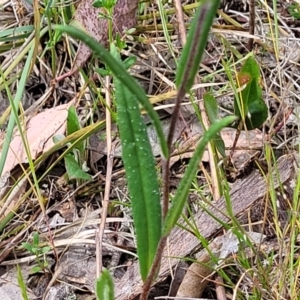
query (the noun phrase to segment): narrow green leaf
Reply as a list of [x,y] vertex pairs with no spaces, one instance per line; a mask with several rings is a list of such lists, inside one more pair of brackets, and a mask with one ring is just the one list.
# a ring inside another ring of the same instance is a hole
[[[67,123],[67,135],[71,135],[72,133],[76,132],[81,129],[81,127],[78,116],[76,110],[75,106],[72,105],[68,110]],[[85,149],[84,142],[84,140],[76,145],[76,149],[78,149],[82,155]]]
[[215,98],[212,94],[208,93],[207,93],[203,96],[205,111],[211,124],[212,124],[218,120],[218,104]]
[[33,253],[32,250],[33,246],[29,243],[25,242],[21,244],[23,248],[31,253]]
[[137,57],[135,56],[131,56],[127,58],[123,61],[123,64],[125,68],[125,69],[129,69],[132,65],[134,65],[137,60]]
[[46,246],[42,248],[41,251],[42,254],[49,252],[51,249],[49,246]]
[[107,76],[111,74],[112,73],[108,70],[101,68],[96,68],[95,71],[100,75],[104,77],[105,76]]
[[[208,117],[210,124],[212,124],[216,122],[219,118],[218,117],[218,105],[217,101],[213,95],[209,93],[207,93],[203,96],[205,111]],[[225,144],[220,134],[216,134],[216,135],[212,140],[213,143],[220,154],[224,157],[226,157],[225,148]]]
[[112,72],[130,91],[136,98],[144,108],[148,114],[152,121],[157,133],[160,143],[162,154],[164,157],[168,157],[169,153],[166,140],[163,131],[158,115],[154,109],[143,89],[141,87],[135,80],[126,70],[122,64],[116,61],[108,51],[99,43],[93,38],[89,36],[81,30],[71,26],[54,25],[53,28],[60,31],[65,32],[71,35],[71,36],[80,40],[88,46],[89,46],[95,55],[99,56],[102,61],[107,65]]
[[126,173],[132,206],[134,222],[137,238],[137,249],[142,279],[145,280],[147,276],[153,261],[161,234],[161,217],[160,196],[157,175],[155,168],[155,163],[149,140],[147,134],[146,127],[141,117],[139,108],[136,99],[126,87],[122,86],[121,82],[116,80],[117,115],[122,147],[122,156]]
[[164,223],[163,232],[163,236],[167,236],[171,231],[176,224],[181,214],[185,204],[189,191],[191,183],[195,176],[200,161],[203,155],[206,146],[215,135],[223,128],[227,126],[237,119],[235,116],[229,116],[213,124],[204,134],[196,148],[183,177],[180,183],[174,198],[172,202],[172,205],[167,215]]
[[64,157],[65,165],[69,179],[80,179],[87,180],[91,179],[91,176],[83,171],[78,164],[73,155],[69,154]]
[[28,26],[23,26],[15,28],[7,29],[1,31],[0,34],[0,42],[3,42],[2,38],[6,36],[9,36],[14,34],[28,32],[29,34],[34,30],[34,26],[32,25],[26,25]]
[[29,300],[27,293],[27,288],[23,277],[22,272],[18,264],[16,265],[17,271],[17,278],[18,284],[21,290],[22,298],[24,300]]
[[36,231],[33,235],[33,244],[34,246],[38,246],[39,244],[39,235]]
[[103,270],[99,278],[96,282],[96,295],[98,300],[115,300],[114,295],[114,286],[113,281],[110,274],[108,270],[104,269]]
[[[160,238],[162,225],[161,216],[160,195],[157,175],[155,167],[155,162],[147,132],[146,126],[142,118],[136,97],[126,88],[118,78],[114,78],[116,92],[117,116],[122,148],[122,155],[131,199],[134,223],[137,237],[137,251],[139,258],[140,271],[142,279],[146,279],[152,265]],[[116,49],[113,54],[119,55]]]
[[81,126],[79,122],[76,110],[74,106],[73,105],[68,109],[67,124],[67,134],[69,135],[81,129]]
[[43,270],[42,269],[42,268],[38,266],[33,266],[35,267],[31,268],[30,272],[33,274],[35,274]]
[[182,52],[179,62],[176,79],[176,86],[178,87],[184,83],[185,87],[185,92],[189,92],[189,91],[193,84],[196,73],[197,74],[203,53],[206,46],[208,35],[219,5],[220,1],[218,0],[203,0],[199,6],[190,28],[186,44]]

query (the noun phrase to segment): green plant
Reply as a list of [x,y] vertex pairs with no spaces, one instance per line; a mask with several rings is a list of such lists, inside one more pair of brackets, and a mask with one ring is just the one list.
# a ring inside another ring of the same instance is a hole
[[[190,91],[205,47],[207,38],[219,1],[206,1],[202,2],[192,23],[186,45],[179,63],[176,80],[178,92],[170,130],[167,141],[164,136],[158,117],[143,90],[127,72],[120,60],[117,48],[111,43],[111,54],[102,46],[82,32],[71,27],[55,26],[56,29],[66,32],[86,43],[105,63],[113,75],[116,89],[117,116],[122,146],[124,164],[132,203],[134,222],[137,234],[137,242],[141,275],[145,283],[142,299],[146,299],[155,274],[157,274],[162,253],[166,240],[172,229],[176,224],[184,207],[191,183],[196,173],[198,164],[203,154],[205,147],[223,127],[227,126],[234,121],[236,117],[227,117],[211,126],[201,140],[190,162],[176,194],[172,202],[172,206],[169,211],[165,204],[161,212],[158,181],[153,157],[144,122],[141,118],[139,103],[145,108],[155,127],[160,141],[162,154],[165,159],[164,173],[168,174],[169,154],[172,142],[173,130],[176,122],[181,101],[186,93]],[[168,183],[168,176],[164,180],[164,203],[169,202]]]
[[242,89],[237,95],[234,100],[234,110],[235,114],[239,117],[239,121],[242,126],[246,129],[251,130],[260,127],[264,123],[267,118],[268,114],[268,110],[266,105],[262,98],[262,90],[260,86],[260,71],[259,66],[253,56],[249,56],[246,60],[237,76],[237,85]]
[[48,246],[41,246],[39,243],[39,234],[36,232],[33,233],[32,243],[26,242],[22,243],[22,247],[31,253],[31,254],[36,256],[36,261],[37,265],[32,268],[30,272],[34,274],[43,271],[48,267],[48,263],[45,257],[45,254],[50,251],[51,248]]
[[103,269],[101,274],[100,278],[97,279],[96,284],[96,293],[97,299],[106,300],[114,300],[114,286],[113,281],[109,272],[107,269]]
[[291,15],[292,16],[296,19],[300,19],[300,7],[299,3],[295,2],[292,3],[292,4],[288,6],[288,11]]
[[17,270],[17,276],[18,284],[20,288],[23,300],[28,300],[29,298],[28,299],[26,284],[25,284],[23,276],[19,265],[16,266]]
[[[70,143],[67,145],[70,147],[72,146],[72,151],[64,155],[64,161],[68,177],[68,179],[87,180],[91,179],[90,175],[86,173],[85,167],[86,163],[85,154],[86,140],[81,140],[83,141],[78,142],[75,147]],[[74,106],[72,106],[68,109],[67,126],[67,137],[77,132],[81,129],[81,126]],[[64,135],[61,135],[53,137],[54,142],[57,143],[61,142],[65,137]]]

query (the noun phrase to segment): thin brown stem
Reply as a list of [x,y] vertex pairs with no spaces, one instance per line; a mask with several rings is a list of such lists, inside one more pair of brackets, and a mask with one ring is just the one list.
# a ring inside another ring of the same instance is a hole
[[175,8],[177,21],[178,25],[178,29],[180,42],[182,46],[186,43],[186,29],[184,20],[184,16],[183,11],[182,4],[181,0],[174,0],[174,4]]
[[[249,3],[249,34],[254,35],[255,29],[255,0],[250,0]],[[254,38],[249,38],[248,42],[247,47],[249,51],[252,51],[253,47]]]
[[152,283],[153,282],[155,277],[158,273],[160,266],[160,264],[163,253],[167,240],[167,238],[169,237],[165,236],[163,237],[162,237],[158,245],[157,252],[149,274],[144,284],[142,293],[140,297],[140,300],[147,300],[150,290]]
[[105,187],[104,198],[102,204],[102,208],[103,208],[101,217],[101,221],[99,230],[98,235],[98,239],[99,247],[97,247],[97,277],[99,277],[102,270],[102,242],[104,233],[105,225],[107,214],[109,202],[109,198],[111,185],[112,172],[113,164],[113,155],[112,142],[111,131],[112,133],[111,126],[111,112],[110,114],[111,99],[109,90],[110,82],[110,77],[107,76],[105,81],[106,89],[106,124],[107,146],[107,170],[105,183]]

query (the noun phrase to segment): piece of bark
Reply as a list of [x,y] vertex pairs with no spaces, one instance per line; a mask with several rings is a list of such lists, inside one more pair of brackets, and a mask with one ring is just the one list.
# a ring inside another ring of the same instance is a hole
[[[259,171],[255,170],[246,179],[238,180],[233,184],[230,194],[233,215],[237,216],[242,215],[245,211],[259,200],[266,195],[268,189],[264,176]],[[178,261],[177,257],[186,257],[200,249],[201,247],[200,241],[195,236],[183,229],[176,227],[171,234],[169,238],[168,249],[165,249],[159,274],[154,285],[161,281],[169,275],[170,271],[170,267],[174,267]],[[126,300],[133,299],[141,293],[143,284],[139,274],[139,269],[138,264],[136,261],[127,271],[120,281],[115,284],[115,299],[120,300]],[[211,239],[223,227],[206,212],[201,210],[193,216],[195,224],[204,238]],[[283,184],[293,179],[295,175],[294,164],[294,155],[287,155],[280,158],[277,165],[279,171],[274,173],[274,184],[276,189],[279,185],[277,178],[280,174],[280,182]],[[226,223],[231,222],[227,212],[225,200],[223,196],[221,199],[207,207],[207,210],[218,219]]]

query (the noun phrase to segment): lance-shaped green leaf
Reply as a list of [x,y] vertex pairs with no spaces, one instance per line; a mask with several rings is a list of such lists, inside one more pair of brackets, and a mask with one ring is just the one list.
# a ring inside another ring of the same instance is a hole
[[82,170],[73,155],[69,154],[67,154],[64,158],[65,165],[67,172],[68,176],[70,180],[75,179],[91,180],[91,176]]
[[104,47],[93,38],[81,30],[77,28],[70,26],[54,25],[53,28],[60,31],[67,33],[73,37],[78,39],[90,47],[94,54],[100,58],[109,68],[117,79],[124,84],[131,93],[135,95],[137,101],[141,104],[148,114],[157,132],[161,148],[162,154],[166,159],[169,155],[169,153],[166,140],[163,131],[158,115],[149,101],[147,96],[142,88],[135,80],[126,70],[122,63],[118,62]]
[[189,91],[193,84],[195,76],[199,70],[199,66],[204,50],[206,46],[208,35],[219,5],[220,0],[203,0],[199,6],[193,20],[188,34],[187,41],[181,55],[177,72],[176,81],[176,86],[178,87],[182,84],[184,84],[185,92],[189,92]]
[[[159,185],[155,166],[155,162],[145,124],[142,118],[136,97],[118,78],[114,78],[117,109],[117,119],[121,141],[122,149],[122,157],[124,164],[126,175],[132,206],[133,216],[137,239],[137,251],[139,258],[140,272],[144,281],[147,277],[153,262],[161,235],[162,226]],[[113,54],[119,55],[116,50],[112,46]]]
[[104,269],[103,270],[99,278],[97,279],[96,284],[96,295],[98,300],[114,300],[114,286],[112,278],[108,270]]
[[[81,129],[81,127],[77,113],[75,108],[73,104],[68,110],[67,125],[67,135],[69,135]],[[78,143],[76,148],[80,151],[80,152],[82,155],[85,149],[84,142],[80,142],[82,143]]]
[[196,148],[183,177],[180,182],[178,189],[172,202],[172,205],[167,215],[164,223],[163,232],[163,236],[167,236],[171,231],[176,224],[181,214],[185,204],[188,195],[192,180],[194,179],[196,172],[199,168],[199,163],[203,155],[206,146],[215,136],[221,129],[227,126],[237,119],[235,116],[229,116],[211,125],[210,127],[204,134]]
[[[268,114],[268,110],[266,105],[262,98],[262,90],[259,83],[260,77],[260,70],[258,65],[255,59],[251,55],[245,62],[240,71],[238,75],[238,83],[243,89],[240,94],[240,97],[234,99],[234,106],[235,114],[240,117],[241,121],[245,124],[247,129],[250,130],[257,128],[263,124],[267,118]],[[246,85],[244,89],[242,85]]]

